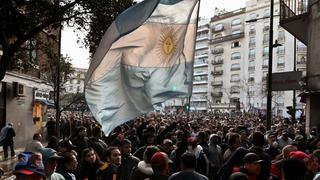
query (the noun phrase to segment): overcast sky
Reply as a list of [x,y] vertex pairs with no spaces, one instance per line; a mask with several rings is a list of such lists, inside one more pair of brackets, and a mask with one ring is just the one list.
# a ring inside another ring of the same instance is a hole
[[[72,31],[74,30],[71,28],[64,28],[62,34],[62,54],[67,55],[71,57],[74,67],[87,68],[89,67],[89,54],[88,50],[84,48],[84,45],[77,43],[77,38],[76,33]],[[217,7],[221,9],[225,8],[228,11],[236,10],[245,6],[245,1],[247,0],[201,0],[200,15],[202,17],[206,17],[208,18],[213,16],[215,7]],[[80,33],[80,38],[84,38],[85,34],[81,35]]]

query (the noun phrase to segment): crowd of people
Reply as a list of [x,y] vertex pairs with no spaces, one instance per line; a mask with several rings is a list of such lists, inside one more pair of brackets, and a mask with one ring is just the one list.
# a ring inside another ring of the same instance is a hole
[[152,113],[137,118],[114,129],[110,135],[106,136],[103,132],[101,126],[88,115],[75,115],[71,113],[66,113],[61,116],[60,124],[61,140],[54,137],[56,131],[54,118],[48,121],[47,128],[49,144],[44,148],[42,134],[38,133],[34,134],[33,140],[26,144],[25,152],[18,155],[18,162],[13,173],[16,175],[17,179],[32,179],[101,180],[207,180],[240,180],[244,179],[253,180],[320,180],[320,168],[319,164],[320,152],[319,130],[315,127],[310,129],[310,133],[306,133],[303,120],[295,122],[279,117],[273,118],[271,130],[267,130],[265,122],[258,114],[238,113],[231,115],[227,113],[191,113],[171,114]]

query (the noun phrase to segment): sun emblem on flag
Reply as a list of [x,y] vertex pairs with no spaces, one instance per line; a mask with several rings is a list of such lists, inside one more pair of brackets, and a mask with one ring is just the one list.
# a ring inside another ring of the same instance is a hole
[[157,48],[158,55],[162,62],[167,63],[168,63],[172,56],[176,51],[177,39],[175,36],[176,32],[174,29],[175,28],[167,27],[162,29]]

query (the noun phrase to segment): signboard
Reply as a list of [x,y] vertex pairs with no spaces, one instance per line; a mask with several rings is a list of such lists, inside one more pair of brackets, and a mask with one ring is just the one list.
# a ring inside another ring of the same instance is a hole
[[45,100],[49,99],[49,92],[39,90],[35,90],[35,96],[34,94],[35,100]]
[[272,91],[279,91],[296,90],[300,90],[301,88],[300,84],[298,83],[301,81],[302,77],[302,72],[300,71],[290,71],[292,72],[288,72],[274,73],[272,75]]

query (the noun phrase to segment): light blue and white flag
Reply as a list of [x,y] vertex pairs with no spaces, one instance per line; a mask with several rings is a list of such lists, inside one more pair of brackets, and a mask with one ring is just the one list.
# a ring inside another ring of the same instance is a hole
[[176,97],[185,97],[191,95],[192,91],[193,69],[193,63],[199,0],[146,0],[134,6],[133,6],[119,15],[109,28],[102,39],[90,65],[86,79],[85,96],[89,107],[96,120],[101,124],[105,133],[108,134],[117,126],[130,120],[142,114],[152,111],[154,105]]

